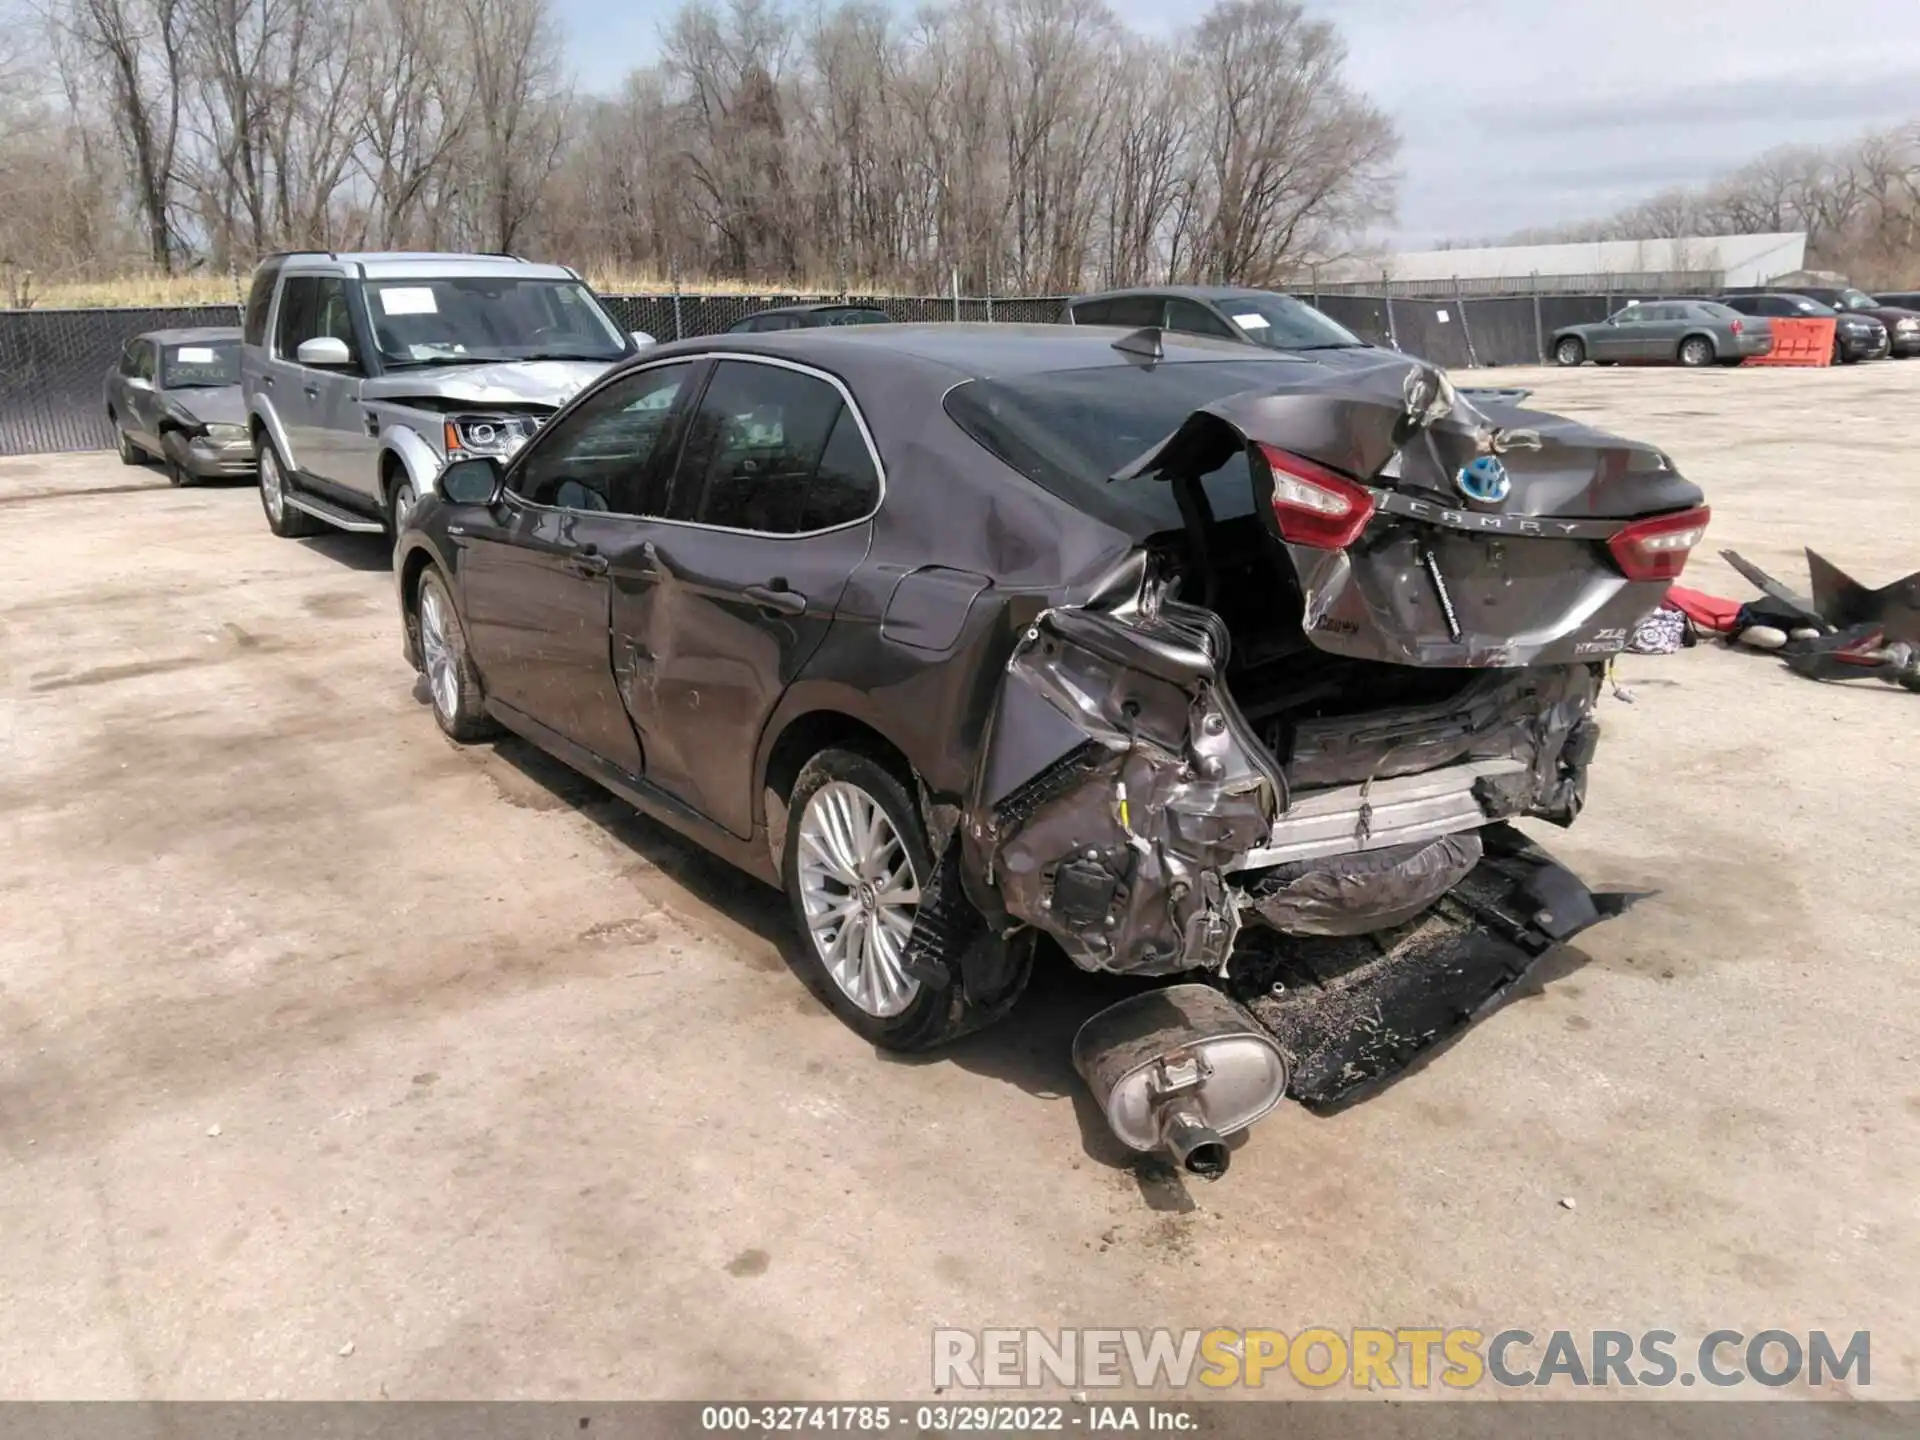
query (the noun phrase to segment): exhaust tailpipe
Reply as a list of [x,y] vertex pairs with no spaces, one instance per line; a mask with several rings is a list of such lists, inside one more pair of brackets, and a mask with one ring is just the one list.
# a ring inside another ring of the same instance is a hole
[[1252,1125],[1275,1107],[1284,1096],[1289,1076],[1289,1061],[1273,1038],[1239,1005],[1205,984],[1183,984],[1141,994],[1098,1012],[1083,1024],[1073,1042],[1074,1066],[1088,1084],[1117,1138],[1137,1152],[1164,1151],[1186,1172],[1212,1181],[1224,1175],[1231,1159],[1224,1137]]

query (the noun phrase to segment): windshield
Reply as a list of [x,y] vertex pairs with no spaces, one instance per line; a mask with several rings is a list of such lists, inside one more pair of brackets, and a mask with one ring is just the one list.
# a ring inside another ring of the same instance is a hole
[[[1320,376],[1318,367],[1250,360],[1197,362],[1154,366],[1117,365],[963,383],[949,392],[945,404],[950,417],[977,443],[1040,486],[1093,516],[1132,531],[1145,521],[1152,531],[1178,528],[1182,522],[1170,484],[1148,475],[1113,483],[1108,478],[1172,434],[1193,410],[1224,397],[1252,390],[1276,391]],[[1246,455],[1242,451],[1202,481],[1216,518],[1224,520],[1252,513],[1253,491]]]
[[1365,342],[1309,305],[1282,294],[1256,293],[1224,295],[1214,302],[1246,338],[1271,349],[1288,350],[1361,347]]
[[1872,297],[1857,289],[1848,289],[1840,292],[1841,307],[1850,310],[1869,310],[1877,307],[1877,303]]
[[612,361],[628,353],[629,343],[582,284],[571,281],[484,277],[378,281],[367,284],[369,316],[378,350],[388,368],[487,361],[549,359]]
[[163,346],[160,382],[162,388],[173,389],[220,387],[239,385],[240,341],[236,339]]

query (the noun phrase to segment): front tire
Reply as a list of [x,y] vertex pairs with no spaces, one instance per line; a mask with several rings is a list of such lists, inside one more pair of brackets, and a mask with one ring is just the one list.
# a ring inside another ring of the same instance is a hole
[[323,523],[287,502],[288,484],[283,464],[271,439],[263,433],[255,443],[258,468],[258,486],[264,513],[271,532],[280,538],[302,538],[322,533]]
[[418,501],[417,493],[410,479],[402,478],[394,488],[388,510],[388,522],[392,537],[397,542],[408,515]]
[[442,573],[430,568],[421,575],[416,603],[421,662],[436,723],[447,737],[460,745],[482,740],[494,733],[495,727],[485,708],[480,679],[468,652],[464,629]]
[[116,432],[116,447],[119,460],[124,466],[139,466],[146,464],[146,456],[134,443],[126,431],[120,425],[117,418],[110,413],[110,419],[114,421]]
[[1690,368],[1704,368],[1713,364],[1715,357],[1714,347],[1710,341],[1700,336],[1691,336],[1682,341],[1678,354],[1680,365]]
[[1554,351],[1556,362],[1563,367],[1578,367],[1586,361],[1586,351],[1583,343],[1578,337],[1568,336],[1557,342]]
[[933,863],[917,806],[900,778],[873,758],[845,749],[828,749],[815,756],[801,771],[789,801],[782,874],[813,988],[847,1026],[875,1045],[895,1051],[927,1051],[965,1033],[978,1022],[958,976],[942,990],[907,975],[902,964]]
[[176,487],[187,487],[196,484],[196,478],[188,466],[186,457],[187,443],[179,431],[169,431],[163,436],[162,441],[166,471],[169,483]]

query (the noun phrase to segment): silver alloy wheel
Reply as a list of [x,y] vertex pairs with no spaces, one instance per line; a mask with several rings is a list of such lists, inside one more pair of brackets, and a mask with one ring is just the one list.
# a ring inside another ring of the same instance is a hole
[[886,1019],[904,1012],[918,993],[920,983],[903,970],[904,947],[912,930],[920,898],[919,885],[907,847],[880,804],[866,791],[850,781],[831,781],[811,795],[798,822],[798,876],[810,942],[836,985],[864,1013]]
[[444,721],[451,723],[457,714],[459,702],[458,660],[449,639],[449,628],[438,590],[432,587],[423,587],[419,601],[419,627],[423,662],[435,708]]
[[283,482],[276,453],[270,446],[262,449],[259,459],[259,482],[263,498],[269,515],[276,524],[282,522],[285,507]]
[[393,529],[397,538],[418,498],[411,482],[403,481],[395,492],[393,503]]
[[1711,346],[1705,340],[1695,337],[1685,342],[1682,347],[1682,361],[1689,366],[1705,366],[1712,358]]
[[1571,337],[1562,341],[1558,348],[1557,357],[1562,365],[1577,365],[1583,357],[1582,352],[1583,348],[1578,341]]

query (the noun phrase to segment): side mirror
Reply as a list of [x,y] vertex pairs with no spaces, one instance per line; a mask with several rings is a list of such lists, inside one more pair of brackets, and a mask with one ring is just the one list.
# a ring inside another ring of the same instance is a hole
[[448,501],[459,504],[490,505],[499,498],[503,487],[503,470],[498,460],[490,457],[471,457],[450,463],[441,472],[437,485]]
[[153,389],[152,381],[144,377],[135,375],[125,377],[125,381],[129,389],[141,391],[149,391]]
[[345,342],[335,337],[316,337],[300,343],[296,351],[296,359],[300,364],[316,368],[335,368],[348,366],[351,362],[351,355]]
[[647,333],[638,330],[631,332],[631,338],[637,347],[643,349],[651,347],[657,343],[654,337]]

